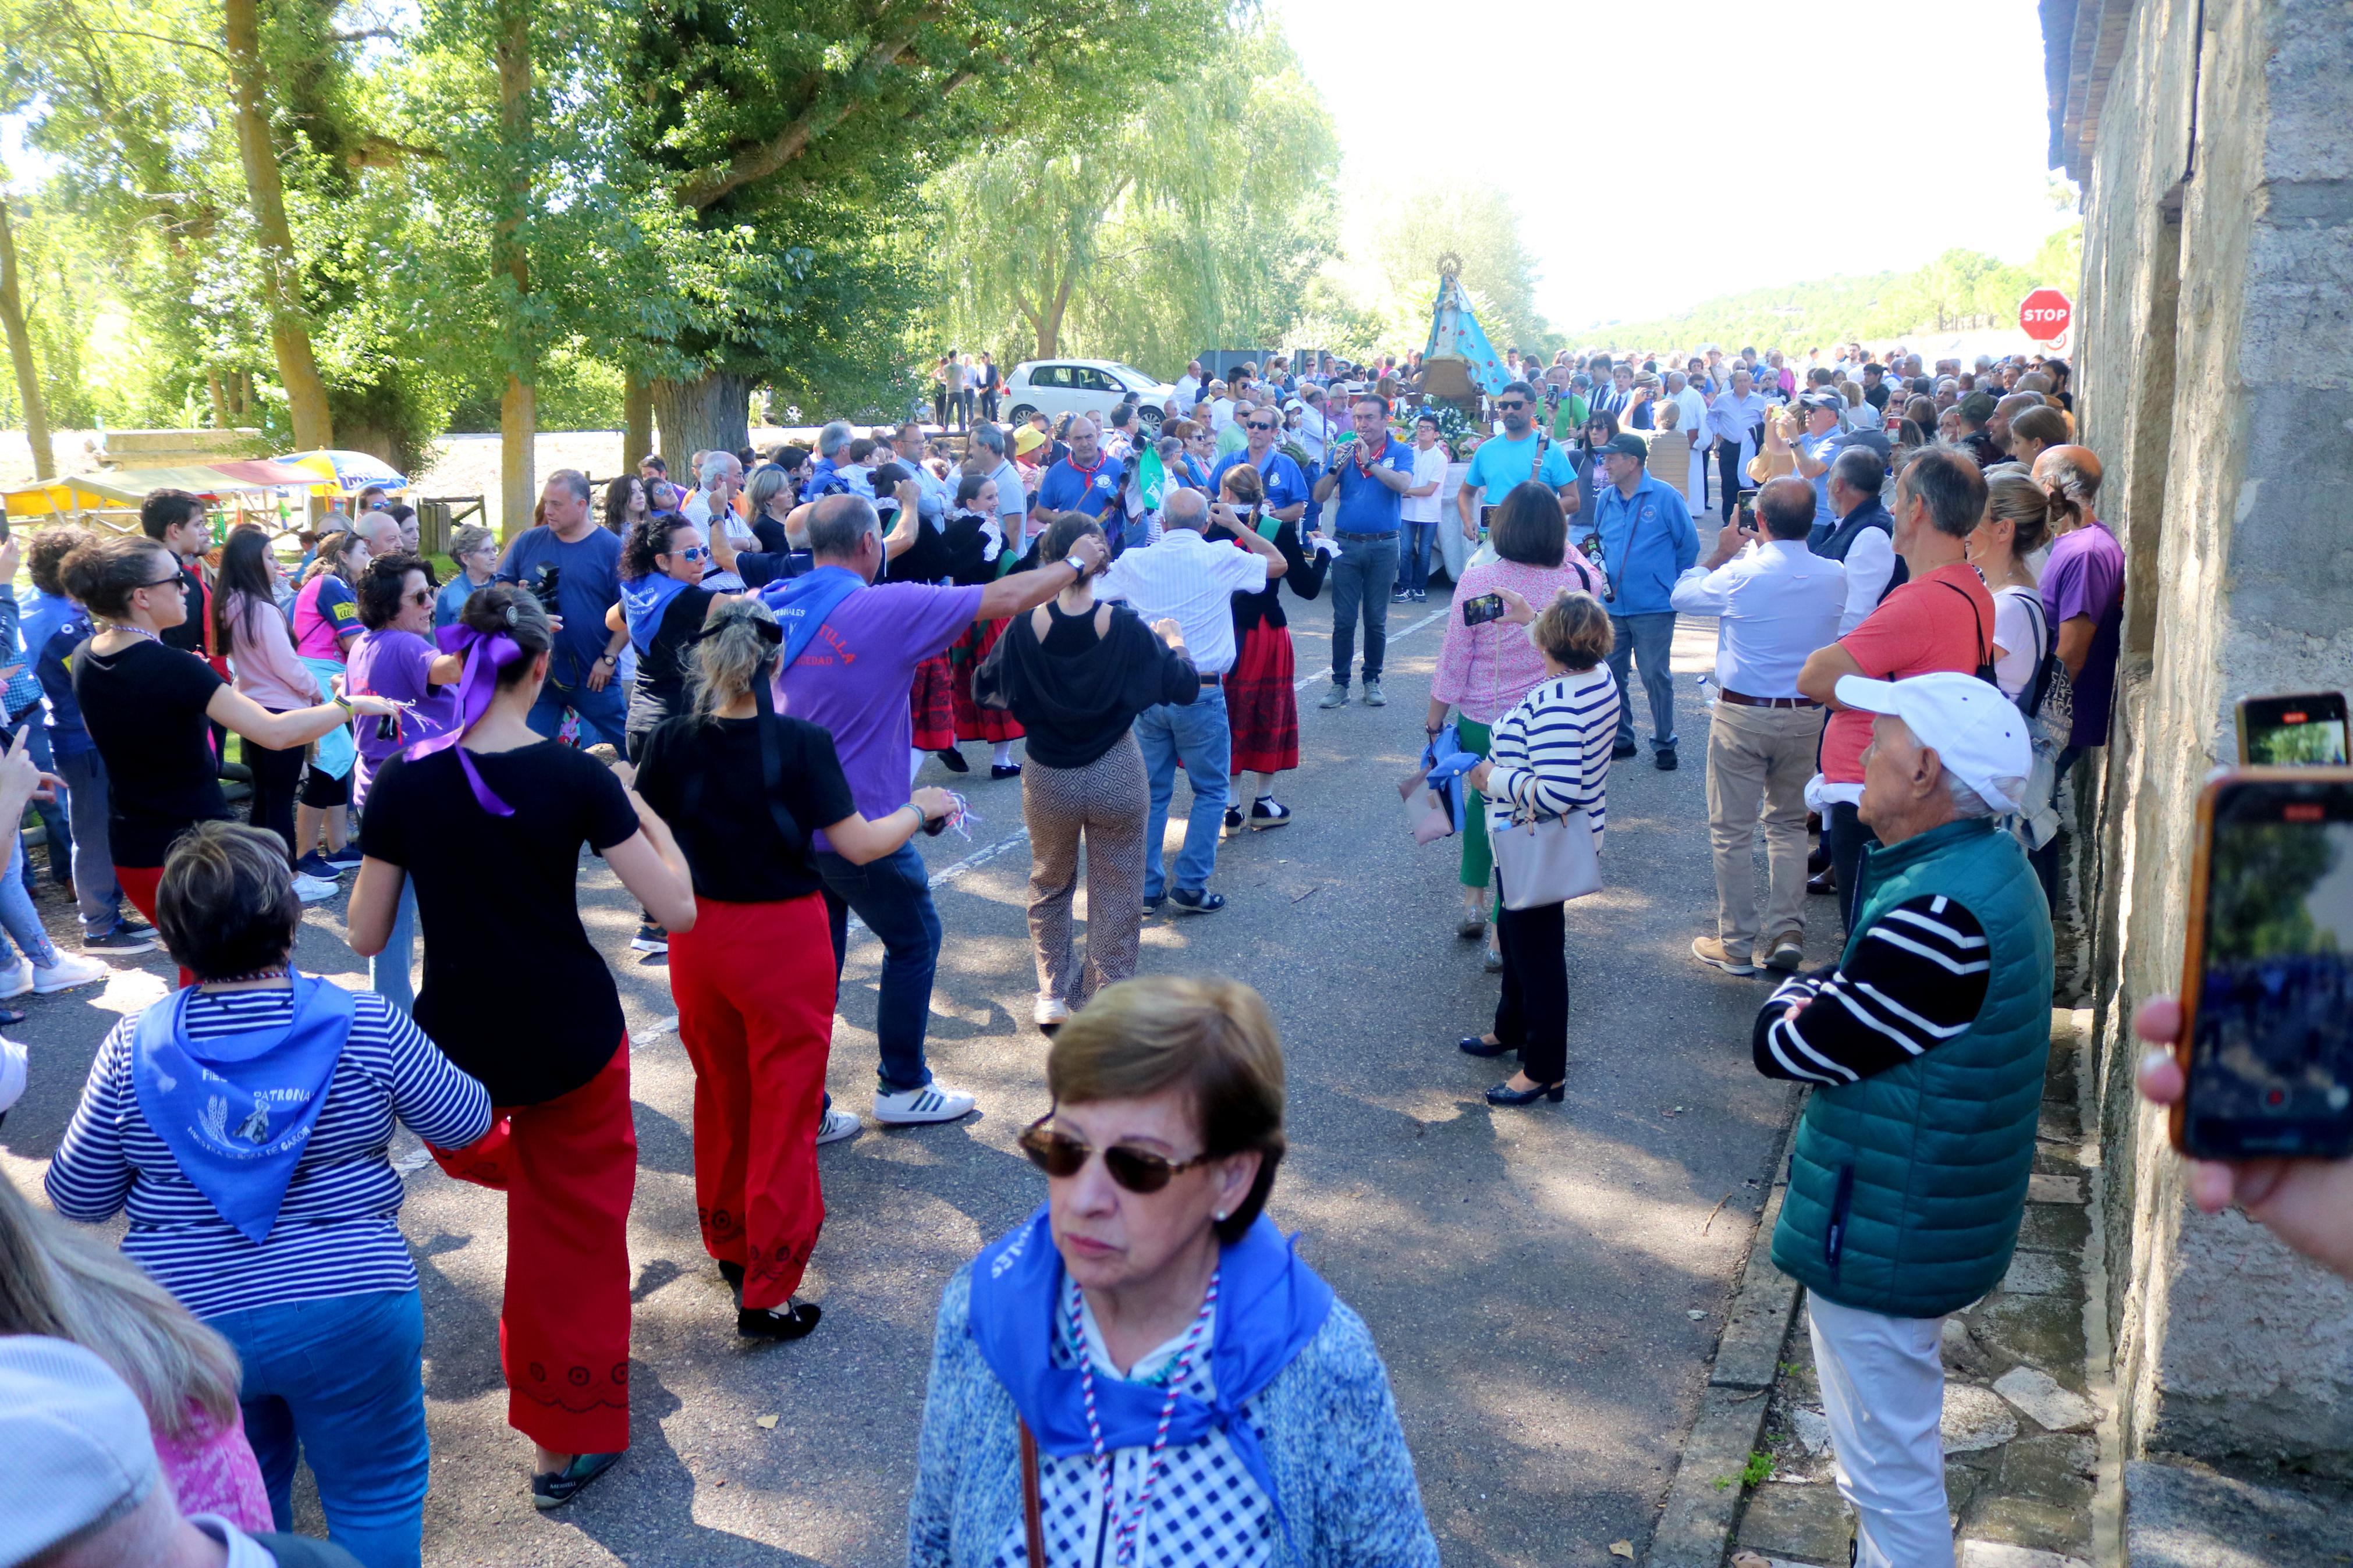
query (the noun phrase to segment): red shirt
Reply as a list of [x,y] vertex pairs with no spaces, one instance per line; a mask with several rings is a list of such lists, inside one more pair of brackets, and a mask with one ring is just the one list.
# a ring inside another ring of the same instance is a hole
[[[1978,569],[1964,562],[1946,565],[1892,591],[1862,623],[1838,642],[1868,678],[1895,680],[1933,671],[1972,673],[1989,658],[1996,610]],[[1844,709],[1831,714],[1822,742],[1822,773],[1829,784],[1859,784],[1864,776],[1861,758],[1870,742],[1874,714]]]

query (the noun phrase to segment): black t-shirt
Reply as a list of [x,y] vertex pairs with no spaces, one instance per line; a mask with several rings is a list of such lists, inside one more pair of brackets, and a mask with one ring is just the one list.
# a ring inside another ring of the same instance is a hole
[[[158,635],[164,647],[201,655],[205,652],[205,632],[209,621],[209,605],[203,577],[195,567],[183,563],[181,566],[181,574],[185,586],[184,600],[187,614],[179,625],[161,630]],[[133,862],[121,861],[127,866]]]
[[580,1088],[604,1068],[621,1041],[625,1024],[613,976],[584,931],[575,896],[582,845],[601,853],[640,831],[635,809],[609,769],[582,752],[548,741],[510,752],[470,754],[485,785],[515,814],[496,816],[478,804],[452,748],[414,762],[396,755],[376,774],[362,822],[364,855],[403,868],[414,883],[424,944],[424,984],[413,1010],[416,1022],[457,1064],[484,1083],[497,1106],[540,1103]]
[[74,693],[87,727],[107,766],[111,795],[110,846],[113,863],[130,868],[159,868],[173,839],[198,821],[229,819],[230,813],[218,782],[205,709],[225,682],[200,657],[142,638],[118,653],[101,658],[86,641],[71,658]]
[[686,655],[691,651],[688,639],[702,628],[714,594],[700,587],[688,587],[677,594],[666,607],[649,650],[639,658],[626,727],[631,732],[649,730],[686,707]]
[[641,796],[671,828],[689,864],[698,896],[726,902],[775,902],[818,891],[824,886],[810,852],[810,833],[845,819],[858,810],[828,730],[786,714],[775,716],[780,768],[779,801],[795,831],[785,835],[765,800],[756,719],[702,720],[691,715],[670,720],[649,735],[638,761],[637,787]]

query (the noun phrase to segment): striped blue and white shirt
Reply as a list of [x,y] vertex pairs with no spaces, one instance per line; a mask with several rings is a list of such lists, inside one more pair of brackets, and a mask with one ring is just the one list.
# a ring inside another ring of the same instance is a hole
[[1493,726],[1489,754],[1493,766],[1484,794],[1490,802],[1490,829],[1507,823],[1514,810],[1558,818],[1581,808],[1588,814],[1598,850],[1605,825],[1606,784],[1617,731],[1620,704],[1615,682],[1606,664],[1542,681]]
[[[124,1018],[107,1037],[44,1184],[56,1210],[70,1218],[96,1224],[126,1210],[131,1223],[122,1248],[200,1319],[264,1306],[417,1287],[415,1265],[396,1222],[405,1188],[385,1157],[396,1116],[434,1147],[462,1148],[488,1131],[492,1109],[483,1086],[452,1064],[406,1015],[375,994],[355,994],[353,1026],[269,1239],[257,1245],[227,1222],[181,1169],[142,1112],[130,1073],[136,1016]],[[293,993],[279,989],[195,994],[185,1010],[190,1037],[201,1039],[290,1023]]]

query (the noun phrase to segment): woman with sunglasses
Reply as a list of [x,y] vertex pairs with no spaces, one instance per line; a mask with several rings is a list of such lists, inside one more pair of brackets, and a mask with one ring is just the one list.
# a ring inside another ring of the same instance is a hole
[[949,1281],[939,1313],[910,1521],[910,1568],[975,1568],[1014,1560],[1130,1568],[1176,1562],[1434,1567],[1438,1561],[1383,1366],[1366,1328],[1261,1215],[1283,1151],[1283,1061],[1270,1016],[1255,991],[1217,977],[1145,977],[1111,985],[1063,1027],[1047,1057],[1051,1108],[1019,1141],[1048,1178],[1045,1205]]
[[745,1338],[797,1340],[816,1326],[821,1310],[794,1298],[825,1217],[815,1146],[857,1131],[856,1117],[823,1106],[837,980],[812,834],[822,828],[834,852],[859,866],[881,858],[953,813],[953,800],[939,788],[914,790],[911,805],[873,822],[859,814],[828,731],[774,711],[769,692],[783,634],[770,611],[754,599],[721,598],[690,647],[691,710],[666,720],[638,747],[634,785],[650,808],[672,826],[693,882],[696,920],[670,943],[670,979],[682,1043],[696,1071],[693,1138],[697,1207],[706,1250],[741,1296],[735,1328]]
[[158,542],[141,536],[98,539],[68,555],[60,573],[67,593],[90,611],[101,627],[72,662],[73,690],[107,769],[111,784],[110,838],[119,885],[151,924],[164,857],[173,840],[198,821],[232,819],[219,784],[209,725],[218,723],[255,745],[272,750],[298,748],[348,725],[355,715],[383,715],[395,710],[378,698],[349,696],[276,713],[239,692],[202,659],[163,645],[159,633],[182,624],[188,613],[185,582],[175,557]]

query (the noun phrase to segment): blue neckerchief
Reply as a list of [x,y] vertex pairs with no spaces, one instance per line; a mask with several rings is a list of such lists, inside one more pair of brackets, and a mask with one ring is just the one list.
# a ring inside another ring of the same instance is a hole
[[650,654],[652,641],[671,602],[688,584],[658,571],[619,584],[619,598],[630,640],[641,657]]
[[[1221,1248],[1219,1296],[1210,1352],[1216,1405],[1180,1394],[1167,1433],[1171,1447],[1198,1442],[1213,1429],[1223,1430],[1239,1458],[1271,1503],[1288,1538],[1290,1527],[1257,1431],[1240,1411],[1320,1332],[1335,1300],[1332,1291],[1262,1214],[1240,1240]],[[1006,1388],[1043,1451],[1063,1458],[1093,1453],[1078,1370],[1053,1366],[1050,1350],[1064,1268],[1051,1237],[1048,1209],[1042,1205],[1023,1226],[983,1249],[971,1268],[970,1326],[976,1347]],[[1166,1391],[1141,1384],[1097,1378],[1096,1410],[1106,1451],[1153,1443]]]
[[759,592],[759,600],[772,611],[785,634],[777,668],[779,675],[792,667],[836,608],[852,594],[869,584],[855,572],[843,566],[819,566],[800,576],[767,585]]
[[142,1112],[170,1150],[179,1168],[230,1225],[258,1245],[267,1240],[322,1109],[335,1064],[341,1056],[354,1016],[352,994],[320,979],[293,974],[293,1014],[289,1024],[194,1041],[187,1035],[185,1014],[193,986],[153,1004],[140,1016],[132,1037],[132,1078]]

